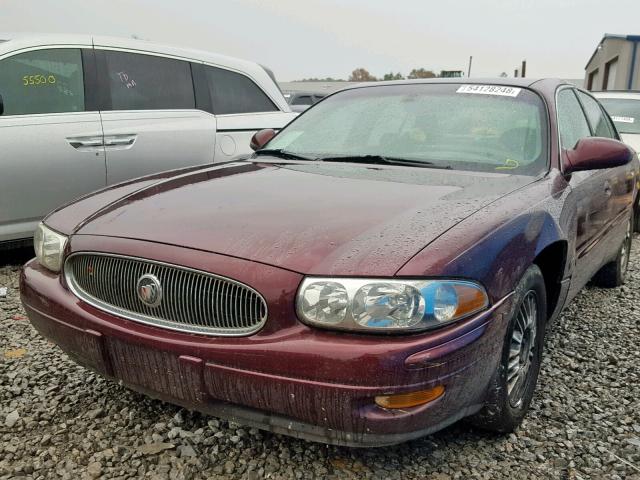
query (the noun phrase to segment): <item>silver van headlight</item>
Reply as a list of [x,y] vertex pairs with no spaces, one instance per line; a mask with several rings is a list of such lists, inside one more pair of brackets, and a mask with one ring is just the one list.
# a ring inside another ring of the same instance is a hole
[[34,247],[36,256],[39,263],[46,268],[54,272],[59,272],[62,265],[62,259],[64,250],[68,237],[58,233],[48,227],[44,224],[40,223],[37,228],[34,235]]

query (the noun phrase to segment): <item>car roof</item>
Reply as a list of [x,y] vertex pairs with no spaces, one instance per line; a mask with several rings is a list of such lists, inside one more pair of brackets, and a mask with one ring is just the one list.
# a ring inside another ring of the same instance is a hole
[[607,90],[609,91],[591,92],[594,96],[598,98],[623,99],[635,99],[640,100],[640,91],[613,91]]
[[342,91],[360,88],[369,88],[381,86],[421,84],[430,84],[491,85],[506,86],[520,88],[528,88],[534,90],[544,97],[548,98],[552,98],[557,88],[562,85],[566,85],[577,88],[576,86],[564,80],[556,78],[506,78],[502,77],[490,78],[467,78],[463,77],[451,78],[438,78],[390,81],[363,82],[356,85],[345,87]]
[[[472,78],[464,77],[445,78],[439,77],[434,78],[422,79],[413,79],[389,81],[366,82],[356,85],[355,87],[367,86],[372,84],[379,85],[385,85],[426,83],[469,84],[487,84],[520,87],[530,87],[542,79],[532,78],[525,78],[485,77]],[[559,83],[563,81],[558,79]]]
[[77,34],[21,33],[4,34],[0,32],[0,38],[21,44],[26,43],[33,45],[62,45],[66,44],[73,45],[88,45],[116,47],[144,51],[180,56],[186,58],[200,59],[202,57],[209,59],[216,59],[219,63],[242,66],[251,65],[257,65],[256,63],[203,50],[185,47],[178,47],[135,38],[108,36],[101,36]]
[[200,62],[218,66],[237,71],[249,76],[261,86],[277,104],[280,110],[287,112],[290,110],[277,85],[264,67],[254,62],[202,50],[183,47],[176,47],[133,38],[129,38],[75,34],[7,33],[0,33],[0,38],[10,39],[0,44],[0,55],[35,46],[75,45],[87,47],[106,47],[159,54],[178,58],[189,61]]

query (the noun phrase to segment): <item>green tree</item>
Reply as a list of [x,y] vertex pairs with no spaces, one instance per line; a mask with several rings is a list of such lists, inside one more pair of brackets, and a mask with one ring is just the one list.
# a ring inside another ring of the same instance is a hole
[[391,73],[388,73],[383,76],[383,80],[403,80],[404,78],[404,76],[400,73],[399,72],[397,73],[389,72]]
[[351,74],[348,81],[357,82],[362,82],[377,81],[377,78],[369,73],[365,68],[356,68]]
[[411,79],[428,78],[434,78],[438,76],[432,71],[430,70],[426,70],[423,68],[419,68],[421,69],[413,69],[410,73],[407,78]]

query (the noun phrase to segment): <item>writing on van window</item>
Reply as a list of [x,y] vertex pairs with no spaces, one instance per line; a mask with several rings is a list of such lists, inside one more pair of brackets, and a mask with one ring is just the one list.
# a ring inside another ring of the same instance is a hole
[[129,75],[125,72],[117,72],[117,74],[121,82],[128,88],[133,88],[137,85],[134,79],[130,79]]
[[53,75],[44,75],[39,74],[35,75],[23,75],[22,80],[24,86],[52,85],[56,83],[56,77]]
[[83,111],[85,107],[84,94],[84,88],[81,49],[61,48],[59,49],[42,49],[19,53],[0,60],[0,83],[4,106],[4,116],[74,112]]
[[190,66],[188,62],[150,55],[106,50],[103,53],[105,59],[109,83],[109,90],[112,110],[145,110],[168,109],[195,109],[195,99]]

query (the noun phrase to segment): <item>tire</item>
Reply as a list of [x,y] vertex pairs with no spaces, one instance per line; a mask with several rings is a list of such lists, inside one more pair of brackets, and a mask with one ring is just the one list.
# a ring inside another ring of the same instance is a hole
[[[528,409],[534,393],[541,364],[547,315],[547,305],[545,283],[542,273],[537,265],[532,265],[525,272],[515,290],[514,309],[506,331],[499,365],[490,382],[484,407],[476,414],[469,418],[470,424],[483,429],[501,433],[512,433],[521,423]],[[517,347],[521,348],[518,353],[514,352]],[[530,313],[534,305],[536,312]],[[520,334],[524,327],[525,335]],[[518,333],[521,339],[518,343]]]
[[616,256],[615,260],[603,266],[596,274],[593,279],[593,283],[599,287],[610,288],[618,287],[624,284],[628,268],[630,252],[632,243],[634,227],[634,215],[632,215],[628,221],[625,236]]

